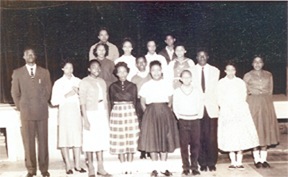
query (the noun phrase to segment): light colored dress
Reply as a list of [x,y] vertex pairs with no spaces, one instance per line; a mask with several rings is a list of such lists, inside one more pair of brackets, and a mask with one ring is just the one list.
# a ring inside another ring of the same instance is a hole
[[86,104],[86,111],[88,120],[90,124],[90,130],[83,129],[83,144],[82,148],[84,152],[91,152],[104,151],[109,149],[109,123],[108,119],[107,100],[107,91],[105,82],[103,79],[99,78],[96,79],[89,76],[82,80],[80,84],[80,88],[79,92],[81,104]]
[[120,62],[122,62],[126,63],[130,70],[128,75],[127,78],[128,81],[131,81],[133,76],[137,74],[138,70],[136,66],[136,58],[132,55],[128,56],[122,55],[121,57],[116,59],[114,62],[115,65]]
[[54,86],[53,86],[51,102],[54,105],[59,105],[58,118],[58,148],[65,147],[82,147],[82,120],[81,116],[79,100],[79,96],[76,94],[72,96],[65,98],[65,94],[66,94],[72,90],[72,87],[79,87],[80,79],[73,76],[69,79],[65,75],[55,82]]
[[218,146],[220,150],[228,152],[244,150],[253,148],[259,146],[259,141],[256,129],[250,112],[249,107],[246,101],[246,87],[245,83],[242,79],[235,77],[232,79],[225,77],[219,81],[217,88],[218,101],[220,108],[220,113],[218,121]]

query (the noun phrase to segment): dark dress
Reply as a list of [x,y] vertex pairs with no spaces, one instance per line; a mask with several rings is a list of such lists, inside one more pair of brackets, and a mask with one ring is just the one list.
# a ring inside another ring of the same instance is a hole
[[136,85],[128,81],[120,82],[122,81],[117,81],[112,83],[109,89],[109,93],[112,110],[110,116],[110,154],[116,154],[135,153],[137,150],[137,143],[139,135],[139,125],[138,118],[136,114],[135,108],[137,97],[137,89]]

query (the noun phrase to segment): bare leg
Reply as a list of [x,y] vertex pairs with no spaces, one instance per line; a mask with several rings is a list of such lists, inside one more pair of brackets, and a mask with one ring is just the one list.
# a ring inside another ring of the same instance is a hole
[[152,161],[158,161],[158,153],[151,152],[150,154]]
[[163,161],[167,161],[168,155],[168,153],[166,152],[161,152],[160,155],[160,160]]
[[95,171],[93,163],[93,152],[86,152],[86,159],[87,157],[86,162],[88,169],[88,175],[95,175]]
[[66,171],[70,170],[71,168],[70,160],[69,155],[69,148],[65,147],[61,148],[61,151],[64,162],[66,167]]
[[97,153],[96,151],[97,161],[97,173],[107,176],[109,176],[109,174],[105,171],[103,161],[103,151],[98,151]]
[[80,147],[74,147],[73,149],[74,163],[75,163],[74,167],[78,170],[82,169],[80,167]]

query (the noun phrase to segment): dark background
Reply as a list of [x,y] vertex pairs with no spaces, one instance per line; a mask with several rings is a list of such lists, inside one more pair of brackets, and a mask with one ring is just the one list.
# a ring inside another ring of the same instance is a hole
[[1,2],[1,30],[0,87],[0,103],[11,103],[10,89],[11,85],[11,76],[13,69],[24,65],[23,50],[26,46],[34,46],[38,55],[37,64],[49,69],[53,82],[63,75],[60,66],[61,59],[69,57],[74,58],[76,62],[74,74],[82,79],[86,74],[86,63],[88,59],[88,53],[90,46],[97,42],[98,30],[102,25],[109,29],[110,41],[120,47],[123,37],[130,37],[135,41],[134,54],[138,56],[146,53],[146,43],[148,39],[155,39],[158,44],[158,51],[165,46],[164,40],[165,34],[172,33],[176,36],[177,41],[185,44],[187,51],[187,56],[195,61],[196,51],[200,46],[208,49],[210,57],[210,63],[218,67],[221,71],[222,78],[226,60],[233,60],[237,65],[237,74],[240,78],[248,71],[252,69],[251,64],[252,59],[255,54],[262,54],[265,58],[265,69],[269,70],[274,75],[274,94],[285,93],[287,80],[286,76],[287,42],[287,2],[176,2],[91,2]]

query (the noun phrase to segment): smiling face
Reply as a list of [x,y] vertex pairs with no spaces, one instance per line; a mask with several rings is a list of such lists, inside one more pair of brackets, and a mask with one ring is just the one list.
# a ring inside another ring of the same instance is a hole
[[264,65],[263,59],[259,57],[255,57],[253,60],[252,67],[253,65],[254,70],[258,71],[262,70],[262,69]]
[[155,53],[156,49],[156,45],[155,41],[149,41],[147,44],[147,46],[148,52],[152,54]]
[[236,68],[232,65],[227,65],[225,69],[226,76],[231,79],[235,77],[236,72]]
[[24,56],[23,57],[27,64],[34,64],[36,60],[36,56],[34,50],[33,49],[29,49],[24,51]]
[[64,74],[64,75],[68,76],[72,76],[73,72],[73,65],[70,63],[66,63],[64,67],[63,66],[62,70]]
[[158,65],[153,65],[150,70],[150,73],[153,79],[156,80],[160,80],[162,77],[162,68]]
[[190,86],[192,82],[192,76],[191,72],[187,71],[183,71],[181,75],[180,81],[181,80],[183,84],[183,85],[188,86]]
[[120,65],[117,69],[117,75],[120,81],[125,81],[127,78],[128,72],[126,68],[127,67],[121,66]]
[[106,50],[104,46],[103,45],[99,45],[96,50],[97,58],[105,58],[105,55],[107,51]]
[[136,66],[138,69],[138,70],[143,72],[144,71],[145,71],[147,64],[146,60],[142,57],[138,58],[136,62]]
[[108,41],[109,37],[108,32],[105,30],[101,30],[99,33],[98,37],[101,42],[106,43]]
[[206,52],[202,51],[201,51],[197,53],[197,58],[196,56],[199,65],[202,66],[206,65],[207,61],[209,57]]
[[186,52],[185,48],[182,46],[177,46],[175,49],[175,53],[178,58],[183,58]]
[[122,48],[124,52],[125,55],[131,55],[132,49],[133,51],[132,43],[129,41],[127,41],[123,43],[123,47]]
[[97,78],[99,75],[101,71],[101,68],[99,64],[100,63],[94,62],[92,63],[91,63],[88,69],[88,71],[89,71],[91,76]]

